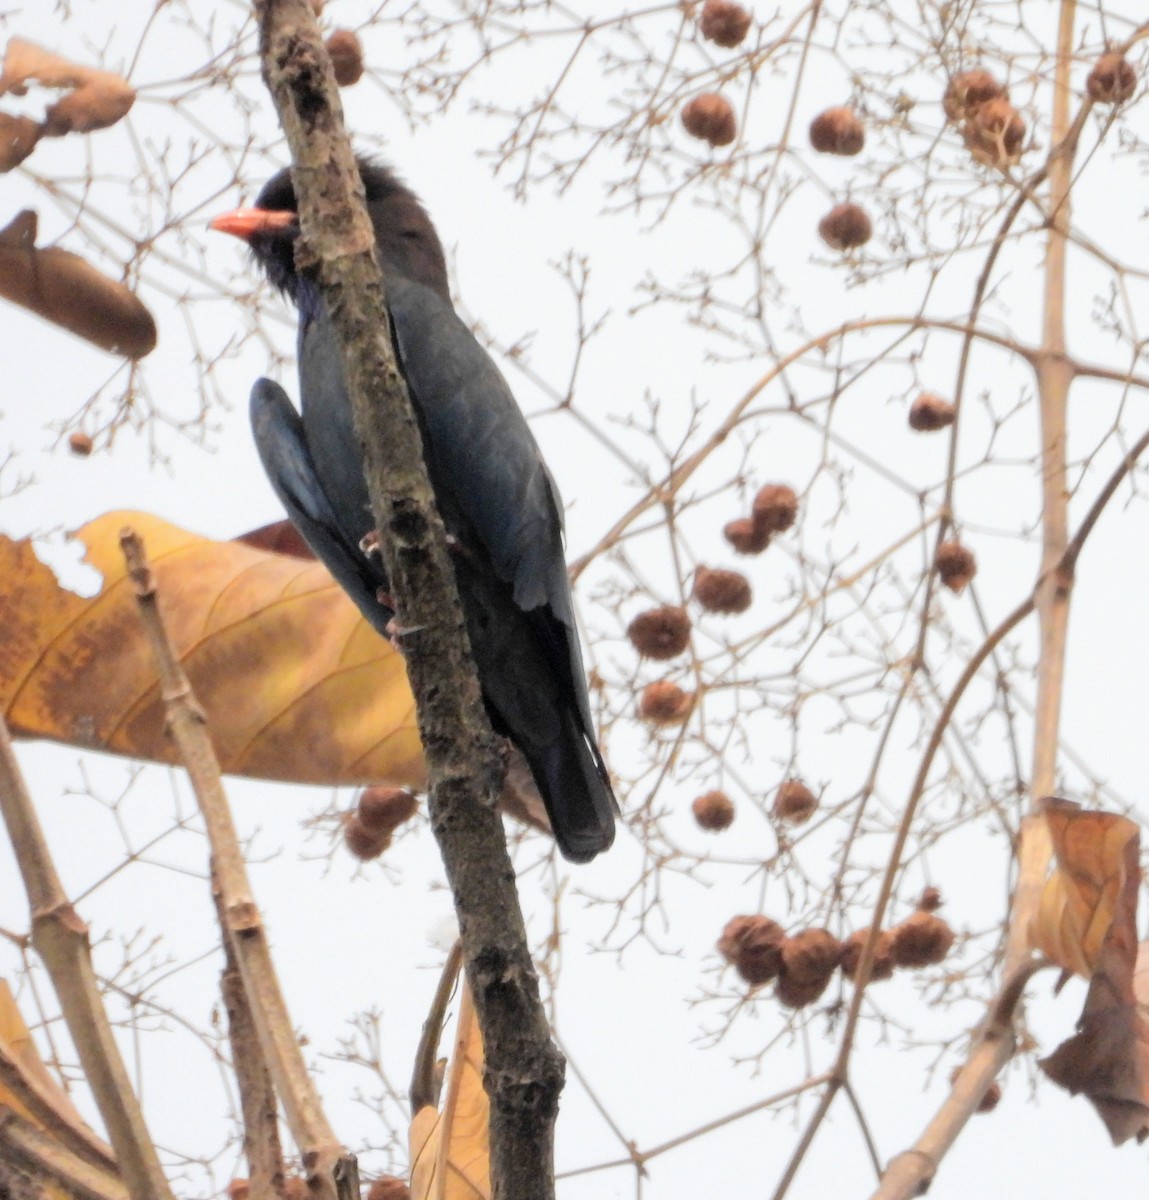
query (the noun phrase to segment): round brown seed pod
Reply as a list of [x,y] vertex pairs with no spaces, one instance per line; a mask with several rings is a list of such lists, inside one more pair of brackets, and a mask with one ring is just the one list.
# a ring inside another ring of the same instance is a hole
[[732,48],[738,46],[745,38],[750,28],[752,20],[751,14],[739,5],[728,0],[706,0],[699,19],[699,29],[704,38],[723,48]]
[[946,117],[952,123],[959,124],[971,116],[982,104],[997,98],[1008,98],[1007,90],[988,70],[977,68],[956,74],[948,83],[942,102]]
[[935,566],[944,585],[955,593],[960,593],[976,575],[977,567],[974,554],[955,540],[944,541],[938,548],[935,557]]
[[400,825],[411,819],[418,810],[418,801],[415,795],[407,789],[376,786],[367,788],[358,797],[356,815],[359,821],[368,832],[378,835],[391,833]]
[[639,715],[643,719],[659,725],[680,723],[688,717],[692,704],[692,696],[670,681],[658,681],[647,685],[642,691],[639,707]]
[[[878,936],[870,976],[871,982],[890,978],[894,972],[893,939],[890,930],[880,931]],[[854,979],[861,959],[862,950],[869,935],[868,928],[851,933],[842,943],[841,958],[841,970],[848,979]]]
[[92,452],[94,444],[90,435],[81,431],[76,431],[69,435],[68,442],[70,452],[77,457],[88,457]]
[[735,917],[728,921],[716,946],[726,960],[735,966],[742,978],[754,985],[766,983],[778,974],[782,963],[781,947],[784,937],[782,927],[765,915],[744,915]]
[[819,233],[825,243],[835,250],[845,251],[857,248],[867,243],[872,235],[872,223],[867,213],[858,205],[851,203],[844,203],[836,206],[821,219],[818,228]]
[[660,661],[672,658],[682,653],[689,646],[691,626],[690,618],[683,608],[669,605],[645,611],[634,618],[627,627],[627,637],[642,657]]
[[345,846],[354,857],[362,861],[370,861],[380,856],[390,845],[391,837],[389,832],[380,833],[367,829],[360,820],[357,812],[344,814],[342,832]]
[[310,1194],[306,1179],[293,1175],[283,1179],[279,1189],[279,1200],[310,1200]]
[[769,533],[784,532],[793,526],[797,518],[799,502],[794,489],[784,484],[768,484],[759,489],[752,504],[752,514],[755,525]]
[[695,820],[701,829],[711,831],[723,831],[732,824],[735,814],[735,807],[728,795],[720,790],[712,790],[694,799],[692,803],[692,812]]
[[698,567],[695,573],[692,591],[693,598],[701,607],[710,612],[720,614],[735,614],[743,612],[751,605],[752,593],[749,582],[741,573],[729,570]]
[[923,392],[913,402],[909,411],[908,422],[913,430],[923,432],[934,432],[952,425],[955,418],[955,408],[953,404],[932,393]]
[[830,981],[830,977],[820,981],[805,983],[794,980],[783,969],[777,977],[775,985],[775,995],[780,1004],[787,1008],[798,1009],[806,1007],[819,999],[825,991]]
[[783,972],[797,984],[827,983],[838,966],[841,955],[841,943],[829,930],[815,927],[806,929],[785,940],[782,946]]
[[799,779],[788,779],[781,784],[775,796],[772,812],[774,816],[793,825],[803,824],[811,818],[818,806],[818,799],[810,789]]
[[918,910],[893,929],[893,955],[896,964],[901,967],[913,968],[936,964],[943,961],[953,944],[955,936],[948,924],[935,914]]
[[812,146],[817,152],[845,156],[855,156],[864,148],[865,130],[861,121],[849,106],[839,106],[827,109],[815,118],[809,127],[809,138]]
[[347,29],[337,29],[328,36],[325,43],[328,53],[331,58],[337,85],[341,87],[348,87],[358,82],[364,73],[364,57],[362,44],[357,34]]
[[236,1178],[229,1183],[226,1189],[226,1194],[229,1200],[247,1200],[250,1192],[250,1187],[249,1180],[245,1178]]
[[1097,103],[1113,105],[1123,103],[1133,97],[1137,84],[1137,76],[1135,68],[1119,53],[1106,53],[1099,58],[1087,78],[1086,85],[1089,96]]
[[681,119],[684,127],[691,136],[708,142],[711,146],[718,147],[728,145],[734,141],[737,134],[737,122],[733,108],[729,101],[717,93],[703,93],[689,101],[682,110]]
[[[987,1113],[993,1111],[999,1103],[1002,1097],[1002,1087],[995,1079],[989,1086],[975,1109],[976,1113]],[[961,1072],[962,1067],[955,1067],[950,1076],[951,1085],[955,1083]]]
[[768,530],[760,529],[753,518],[738,518],[729,522],[724,526],[723,535],[727,541],[738,554],[745,555],[759,554],[769,546],[771,535]]
[[918,910],[926,912],[934,912],[943,905],[943,899],[940,889],[932,885],[924,888],[916,906]]
[[367,1191],[365,1200],[411,1200],[411,1193],[407,1182],[401,1178],[389,1175],[381,1175],[372,1181]]
[[1004,167],[1016,161],[1021,152],[1026,134],[1025,121],[1005,97],[998,97],[981,105],[962,126],[962,134],[967,146],[975,158],[991,166]]

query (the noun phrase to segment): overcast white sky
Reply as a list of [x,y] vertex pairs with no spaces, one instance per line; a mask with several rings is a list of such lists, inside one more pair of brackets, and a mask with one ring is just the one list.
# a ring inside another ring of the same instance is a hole
[[[592,259],[588,308],[611,317],[587,350],[578,402],[601,423],[641,413],[644,394],[659,398],[669,427],[684,427],[690,398],[722,413],[769,364],[713,365],[704,358],[708,339],[671,308],[631,315],[649,270],[673,281],[738,254],[739,240],[703,203],[682,204],[665,224],[603,214],[602,180],[619,165],[606,156],[564,196],[542,187],[519,205],[476,151],[495,142],[497,125],[468,113],[466,101],[412,133],[383,87],[369,79],[344,93],[349,126],[377,139],[426,202],[453,257],[465,310],[508,345],[530,334],[530,364],[545,379],[564,382],[575,346],[571,295],[551,265],[572,249]],[[598,951],[612,912],[584,897],[621,895],[642,869],[642,850],[625,832],[609,856],[584,869],[557,868],[565,890],[557,1027],[573,1063],[625,1137],[647,1148],[787,1087],[831,1065],[836,1046],[824,1015],[790,1039],[768,992],[711,1045],[740,989],[718,971],[712,943],[730,914],[757,909],[762,884],[750,869],[664,875],[666,928],[616,954]],[[370,1108],[358,1101],[381,1086],[361,1069],[333,1060],[354,1012],[380,1010],[386,1072],[401,1092],[443,955],[450,909],[427,828],[403,836],[379,866],[358,871],[301,822],[330,803],[328,790],[229,782],[293,1012],[314,1060],[335,1127],[370,1170],[403,1170]],[[144,508],[209,536],[228,537],[280,516],[252,450],[244,411],[251,378],[270,369],[295,393],[294,366],[274,364],[254,337],[218,368],[232,410],[214,408],[203,447],[161,431],[158,446],[128,430],[88,461],[71,457],[54,432],[117,363],[5,304],[0,448],[14,447],[31,486],[2,502],[0,532],[11,537],[71,528],[112,508]],[[198,1027],[210,1026],[218,966],[199,835],[178,833],[88,894],[125,856],[193,808],[181,774],[37,743],[19,751],[67,886],[92,924],[102,971],[116,971],[126,937],[157,966],[152,994]],[[1085,555],[1076,599],[1066,707],[1068,739],[1115,794],[1139,803],[1145,774],[1140,721],[1149,657],[1139,599],[1147,593],[1144,506],[1123,500],[1108,513]],[[1089,1106],[1038,1081],[1029,1059],[1010,1070],[998,1112],[973,1121],[945,1163],[930,1197],[1125,1197],[1144,1192],[1145,1150],[1114,1150]],[[195,300],[195,331],[210,354],[254,319],[178,265],[225,282],[250,276],[238,243],[206,232],[211,214],[252,196],[224,188],[231,166],[210,158],[178,196],[189,209],[181,235],[164,235],[174,267],[150,267],[140,293],[158,317],[162,341],[146,372],[154,403],[170,412],[194,413],[198,383],[185,319],[171,299],[183,291]],[[852,1077],[883,1158],[908,1145],[941,1098],[965,1033],[982,1011],[976,1001],[935,1006],[936,991],[904,977],[874,989],[888,1024],[865,1023]],[[756,1114],[655,1159],[640,1190],[629,1167],[562,1181],[562,1200],[606,1197],[769,1196],[813,1100],[776,1116]],[[171,1158],[215,1155],[226,1132],[226,1087],[210,1054],[173,1017],[146,1016],[141,1078],[151,1128]],[[1003,464],[977,475],[958,493],[982,563],[982,597],[994,620],[1023,595],[1036,558],[1033,543],[1008,539],[1031,519],[1034,479]],[[567,416],[545,415],[534,426],[567,501],[570,556],[586,551],[642,489]],[[818,328],[898,304],[899,278],[859,293],[801,227],[818,213],[807,203],[793,207],[772,242],[776,272],[798,278]],[[1001,917],[1006,888],[1004,839],[980,828],[951,834],[927,859],[958,932],[983,932]],[[943,448],[907,433],[894,390],[908,369],[885,376],[835,426],[923,486],[939,477]],[[849,491],[854,523],[843,532],[813,525],[834,510],[829,491],[814,491],[808,554],[859,537],[856,565],[907,530],[911,505],[855,463]],[[840,1100],[790,1194],[795,1198],[867,1196],[871,1178],[853,1118]],[[70,15],[29,8],[4,14],[0,33],[25,36],[84,61],[106,40],[107,7],[78,2]],[[132,79],[140,85],[181,75],[203,50],[180,26],[181,13],[237,24],[243,6],[191,3],[166,9]],[[622,1157],[625,1152],[572,1070],[559,1127],[559,1171]],[[1143,194],[1133,161],[1114,175],[1093,162],[1100,181],[1085,196],[1132,261],[1144,258]],[[752,482],[782,477],[805,487],[823,451],[818,438],[779,420],[753,448]],[[146,218],[146,200],[122,186],[133,160],[125,128],[92,137],[89,147],[129,230]],[[854,733],[803,732],[803,764],[829,789],[865,770]],[[1071,1032],[1084,990],[1077,982],[1050,1000],[1051,975],[1035,981],[1034,1028],[1046,1053]],[[24,173],[4,177],[2,222],[29,203],[40,210],[42,237],[80,250],[66,218]],[[142,93],[129,128],[145,154],[192,135],[153,90]],[[1035,331],[1033,260],[1018,254],[1004,278],[993,319]],[[235,1152],[175,1170],[176,1193],[204,1197],[237,1174]],[[515,71],[481,78],[487,93],[515,99],[546,73],[550,48],[540,43]],[[1084,447],[1113,418],[1115,389],[1083,386],[1073,400]],[[69,181],[83,168],[84,144],[67,139],[38,147],[28,171]],[[786,730],[762,719],[754,728],[767,742],[743,774],[772,781],[792,754]],[[7,847],[0,845],[0,928],[21,932],[28,920]],[[537,936],[546,931],[555,879],[549,866],[524,875],[524,904]],[[699,557],[724,555],[717,533],[735,498],[687,518]],[[721,848],[754,858],[770,831],[749,805]],[[819,85],[801,93],[796,130],[849,81],[824,58]],[[743,564],[759,592],[781,608],[788,576],[776,557]],[[983,358],[976,389],[1016,392],[1026,378],[1002,356]],[[124,11],[106,61],[122,65],[149,5]],[[293,326],[280,300],[263,294],[265,326],[289,356]],[[589,625],[618,633],[590,594],[613,576],[602,566],[579,593]],[[407,52],[392,26],[369,37],[369,61]],[[922,371],[952,382],[953,347],[933,343]],[[646,542],[641,570],[670,596],[668,563]],[[890,766],[889,796],[917,763],[908,734]],[[257,139],[277,139],[269,105],[251,80]],[[342,0],[328,6],[333,22],[355,26],[375,6]],[[528,410],[547,403],[510,364],[504,369]],[[740,454],[732,444],[697,487],[722,483]],[[805,869],[826,868],[834,830],[811,842]],[[619,727],[612,750],[624,760],[644,741],[640,731]],[[1073,333],[1099,359],[1109,348],[1084,322]],[[1001,435],[1027,448],[1033,425],[1021,417]],[[600,652],[618,676],[626,649],[616,640]],[[13,980],[18,955],[1,942],[0,973]],[[961,266],[950,310],[960,314],[969,292]],[[699,837],[682,813],[670,823],[696,849]],[[1082,294],[1100,285],[1083,264],[1074,282]],[[845,165],[824,167],[837,189],[851,180]],[[668,791],[683,810],[699,787]],[[1100,480],[1117,452],[1107,446],[1096,468]],[[778,1038],[757,1069],[747,1060]],[[623,622],[643,605],[636,598],[621,608]],[[1138,435],[1145,418],[1129,411],[1129,428]],[[675,131],[680,153],[698,151]],[[784,880],[766,904],[782,905]],[[254,185],[269,172],[252,162]]]

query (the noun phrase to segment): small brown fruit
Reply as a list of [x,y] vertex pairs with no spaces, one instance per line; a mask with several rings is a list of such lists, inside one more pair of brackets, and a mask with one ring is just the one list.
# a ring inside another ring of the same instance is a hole
[[701,607],[710,612],[721,614],[737,614],[745,611],[751,605],[752,593],[749,582],[740,572],[699,566],[695,573],[692,594]]
[[776,793],[772,810],[774,816],[793,825],[803,824],[811,818],[818,806],[818,799],[808,787],[799,779],[791,779],[783,782]]
[[[878,981],[890,978],[894,972],[893,941],[891,932],[886,930],[880,932],[877,939],[870,975],[870,981]],[[854,979],[861,960],[862,950],[869,935],[869,929],[855,931],[842,942],[841,961],[841,970],[848,979]]]
[[689,715],[692,704],[692,696],[670,681],[658,681],[647,685],[643,690],[639,705],[639,714],[641,718],[657,725],[669,725],[683,722]]
[[692,811],[696,822],[700,828],[710,831],[723,831],[732,824],[735,814],[734,805],[729,796],[719,790],[712,790],[698,797],[692,802]]
[[948,924],[935,914],[918,910],[893,929],[893,953],[896,964],[901,967],[913,968],[936,964],[943,961],[952,946],[955,936]]
[[[992,1111],[996,1108],[1002,1097],[1002,1088],[998,1082],[994,1081],[989,1086],[975,1109],[976,1113],[987,1113]],[[961,1072],[962,1067],[955,1067],[950,1076],[951,1085],[955,1083]]]
[[418,800],[411,791],[400,788],[377,786],[366,788],[358,798],[356,817],[366,830],[376,835],[389,834],[399,826],[412,818],[418,810]]
[[693,137],[707,141],[711,146],[718,147],[728,145],[734,141],[737,133],[737,123],[733,108],[728,100],[716,93],[703,93],[689,101],[683,108],[681,118],[686,131]]
[[706,0],[699,21],[699,27],[703,37],[723,48],[732,48],[738,46],[745,38],[749,30],[752,20],[751,14],[739,5],[726,0]]
[[956,74],[947,86],[942,102],[947,119],[954,124],[959,124],[973,115],[981,105],[997,98],[1008,98],[1008,92],[988,70],[976,68]]
[[362,861],[370,861],[380,856],[389,846],[391,839],[389,832],[379,833],[369,830],[364,826],[357,813],[348,813],[343,816],[343,837],[345,845],[352,855]]
[[1023,119],[1006,98],[999,97],[982,104],[962,126],[962,134],[968,148],[977,160],[996,167],[1004,167],[1013,163],[1019,158],[1026,135],[1026,126]]
[[845,156],[855,156],[864,148],[865,134],[864,126],[852,109],[847,106],[838,106],[826,110],[814,119],[809,128],[809,138],[812,146],[817,152]]
[[958,595],[976,575],[977,567],[974,554],[955,540],[944,541],[938,548],[935,557],[935,565],[944,586]]
[[226,1194],[229,1200],[247,1200],[250,1192],[250,1187],[249,1180],[245,1178],[236,1178],[229,1183],[226,1189]]
[[310,1200],[310,1193],[306,1179],[299,1176],[289,1176],[284,1178],[279,1190],[280,1200]]
[[75,431],[69,437],[68,442],[69,448],[72,454],[79,457],[87,457],[93,452],[93,440],[88,434],[81,431]]
[[793,488],[783,484],[768,484],[759,490],[754,500],[752,508],[753,519],[756,526],[769,533],[784,532],[794,525],[798,512],[798,498]]
[[952,425],[955,418],[955,409],[953,404],[932,393],[923,392],[914,400],[909,411],[908,422],[913,430],[921,432],[935,432]]
[[806,1007],[818,1000],[825,991],[829,983],[829,978],[819,982],[802,983],[792,979],[784,970],[779,973],[775,985],[775,995],[780,1004],[787,1008],[798,1009]]
[[942,906],[943,900],[941,892],[935,885],[925,887],[917,903],[917,909],[924,912],[933,912]]
[[401,1178],[389,1175],[381,1175],[371,1182],[366,1194],[366,1200],[410,1200],[411,1193],[407,1182]]
[[1090,97],[1097,103],[1115,105],[1129,100],[1135,92],[1137,84],[1137,75],[1133,66],[1119,53],[1107,53],[1099,58],[1087,78],[1087,90]]
[[824,242],[832,248],[841,251],[846,251],[860,247],[869,241],[872,235],[872,223],[866,212],[858,205],[851,203],[844,203],[836,206],[820,220],[818,231]]
[[336,83],[341,87],[348,87],[358,82],[364,73],[364,56],[362,44],[357,34],[347,29],[337,29],[330,34],[325,43],[332,62]]
[[668,605],[646,611],[635,617],[628,626],[627,635],[633,646],[644,657],[660,661],[672,658],[686,650],[690,640],[691,622],[684,608]]
[[753,518],[738,518],[729,522],[724,526],[723,533],[726,540],[738,554],[745,555],[759,554],[767,548],[771,539],[770,531],[760,528]]
[[778,974],[782,964],[781,947],[785,937],[781,926],[764,915],[744,915],[734,917],[727,923],[716,947],[726,960],[735,966],[742,978],[752,985],[759,985],[767,982]]
[[782,947],[783,974],[796,984],[810,986],[819,983],[823,989],[838,966],[841,956],[841,943],[828,930],[821,928],[809,928],[785,940]]

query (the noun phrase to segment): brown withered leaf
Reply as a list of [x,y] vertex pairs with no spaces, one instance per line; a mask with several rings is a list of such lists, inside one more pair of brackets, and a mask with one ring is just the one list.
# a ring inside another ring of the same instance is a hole
[[1068,800],[1052,797],[1046,800],[1043,808],[1057,863],[1045,884],[1040,902],[1030,927],[1030,943],[1065,970],[1089,979],[1094,974],[1107,938],[1116,922],[1135,919],[1136,885],[1132,889],[1132,913],[1123,912],[1120,905],[1129,903],[1130,876],[1141,878],[1138,864],[1139,828],[1133,821],[1119,815],[1084,809]]
[[[1141,1142],[1149,1135],[1149,943],[1138,946],[1136,923],[1137,898],[1141,880],[1138,831],[1123,837],[1114,836],[1108,821],[1100,840],[1121,863],[1110,862],[1107,880],[1119,875],[1120,888],[1112,903],[1111,920],[1101,943],[1077,1033],[1040,1064],[1051,1079],[1074,1094],[1083,1093],[1093,1103],[1116,1145],[1134,1136]],[[1085,830],[1075,828],[1081,816],[1103,817],[1108,814],[1057,814],[1073,817],[1064,823],[1071,842],[1081,835],[1097,840]]]
[[7,173],[27,158],[43,134],[43,125],[26,117],[0,113],[0,173]]
[[118,544],[119,529],[130,524],[144,538],[171,637],[209,721],[222,768],[229,773],[276,780],[333,785],[383,783],[422,788],[426,778],[402,656],[372,630],[320,564],[267,552],[236,542],[213,542],[141,512],[116,512],[95,519],[76,534],[105,581],[102,592],[88,600],[60,588],[52,571],[37,560],[29,543],[0,539],[0,706],[16,735],[60,741],[155,761],[174,762],[174,746],[168,739],[154,670]]
[[23,210],[0,233],[0,295],[108,351],[136,360],[148,354],[156,346],[157,327],[149,311],[125,285],[101,273],[79,256],[58,247],[36,248],[37,216],[32,210]]
[[[42,1060],[6,982],[0,979],[0,1109],[6,1109],[48,1134],[51,1140],[106,1174],[110,1183],[109,1194],[119,1194],[124,1190],[118,1183],[118,1172],[111,1148],[98,1137],[85,1122],[67,1094]],[[43,1191],[48,1200],[68,1200],[70,1193],[57,1184],[48,1184]]]
[[457,1030],[441,1109],[429,1104],[422,1106],[413,1117],[409,1133],[412,1200],[491,1200],[489,1149],[489,1101],[482,1082],[483,1064],[483,1045],[469,987],[464,980]]
[[26,94],[30,81],[57,90],[67,89],[68,94],[47,108],[42,129],[47,136],[59,136],[71,132],[89,132],[110,126],[122,118],[132,107],[136,92],[126,80],[114,73],[74,63],[69,60],[25,39],[13,37],[8,43],[0,79],[0,93]]

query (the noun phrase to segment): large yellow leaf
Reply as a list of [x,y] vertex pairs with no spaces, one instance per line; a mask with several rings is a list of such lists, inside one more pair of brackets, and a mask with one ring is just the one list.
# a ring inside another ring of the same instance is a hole
[[482,1082],[483,1064],[482,1040],[468,985],[464,980],[459,1019],[442,1110],[426,1104],[414,1116],[409,1133],[412,1200],[490,1200],[489,1149],[489,1101]]
[[76,534],[104,579],[103,591],[89,600],[63,589],[26,543],[0,538],[0,709],[18,736],[50,739],[145,759],[174,762],[174,747],[166,735],[159,689],[119,547],[119,530],[130,525],[143,537],[157,581],[162,608],[173,643],[204,709],[223,769],[229,773],[287,781],[329,784],[389,783],[422,788],[426,778],[402,656],[371,629],[321,565],[234,542],[214,542],[141,512],[116,512],[94,519]]

